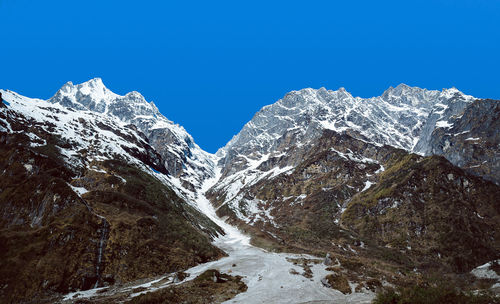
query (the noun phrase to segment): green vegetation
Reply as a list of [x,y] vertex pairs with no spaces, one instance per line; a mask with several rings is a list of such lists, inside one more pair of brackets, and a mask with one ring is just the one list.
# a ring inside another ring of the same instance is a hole
[[[127,281],[161,274],[186,269],[197,264],[213,260],[223,256],[223,252],[211,244],[210,239],[203,232],[213,236],[221,229],[206,217],[187,204],[170,189],[152,176],[139,169],[126,165],[119,161],[105,161],[102,165],[107,172],[120,176],[127,181],[112,189],[92,191],[86,194],[85,198],[99,213],[107,218],[111,226],[110,236],[106,250],[107,263],[105,273],[113,274],[123,281]],[[110,178],[103,178],[101,182],[108,182]],[[126,255],[120,254],[127,251]]]
[[435,286],[418,285],[411,287],[393,289],[389,289],[378,293],[372,304],[440,304],[444,303],[455,304],[495,304],[500,303],[500,298],[487,293],[479,293],[477,294],[458,291],[451,285],[440,284]]
[[[111,284],[116,281],[124,282],[185,269],[200,263],[220,258],[225,254],[213,245],[208,235],[214,235],[220,228],[177,196],[172,190],[150,175],[119,160],[93,163],[107,174],[89,170],[71,169],[65,162],[58,148],[61,144],[56,136],[46,135],[47,145],[30,148],[30,139],[21,133],[0,137],[0,212],[5,215],[0,222],[0,302],[16,303],[35,298],[42,300],[56,293],[65,293],[78,289],[87,289],[93,287],[98,279],[101,283]],[[104,232],[105,238],[100,280],[96,274],[98,247]],[[92,190],[80,197],[68,184]],[[103,222],[108,222],[109,231],[103,232]]]
[[180,285],[170,287],[154,292],[147,293],[134,298],[126,303],[133,304],[154,304],[177,303],[207,304],[210,303],[221,303],[231,299],[239,293],[247,290],[246,284],[242,282],[240,276],[231,276],[212,269],[206,271],[193,280]]
[[[497,198],[500,193],[500,187],[468,174],[454,166],[441,156],[422,157],[409,154],[396,161],[382,173],[380,180],[375,186],[353,198],[342,216],[342,223],[365,238],[372,238],[380,245],[406,252],[406,257],[394,251],[381,252],[380,258],[408,267],[414,262],[416,267],[430,270],[436,267],[455,272],[466,272],[481,263],[495,258],[497,251],[495,243],[490,242],[486,235],[493,239],[498,238],[499,229],[498,224],[499,216]],[[484,221],[476,215],[478,209],[498,220]],[[464,190],[463,179],[468,181],[468,188]]]
[[331,287],[332,288],[340,291],[344,294],[351,294],[351,290],[348,279],[344,276],[341,274],[330,274],[325,277],[326,280]]

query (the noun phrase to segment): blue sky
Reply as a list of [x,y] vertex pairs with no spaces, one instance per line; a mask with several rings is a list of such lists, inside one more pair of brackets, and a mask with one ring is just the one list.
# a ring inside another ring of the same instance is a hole
[[379,95],[388,87],[401,83],[433,89],[455,86],[466,93],[479,97],[500,98],[500,0],[368,1],[153,1],[70,1],[0,0],[0,88],[10,89],[31,97],[49,98],[67,81],[78,83],[100,76],[108,88],[120,94],[135,90],[156,103],[164,115],[185,127],[201,147],[211,152],[224,145],[263,106],[274,102],[289,91],[306,87],[336,89],[343,86],[355,96],[367,97]]

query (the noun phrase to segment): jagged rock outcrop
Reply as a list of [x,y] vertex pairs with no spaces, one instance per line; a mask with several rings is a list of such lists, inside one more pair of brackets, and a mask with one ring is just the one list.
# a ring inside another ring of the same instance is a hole
[[212,157],[196,145],[192,137],[180,126],[172,122],[163,116],[153,102],[147,102],[141,94],[134,91],[122,96],[116,94],[107,89],[100,78],[96,78],[82,84],[74,85],[69,81],[47,102],[60,104],[66,107],[80,111],[89,111],[102,114],[109,117],[116,118],[121,122],[135,126],[148,137],[149,142],[162,157],[165,166],[169,172],[191,188],[199,187],[203,180],[213,176],[213,170]]
[[[389,88],[381,96],[367,99],[352,96],[342,88],[337,91],[305,89],[289,93],[282,99],[271,105],[263,107],[225,147],[221,148],[217,153],[221,177],[218,183],[212,188],[211,193],[216,194],[217,205],[227,203],[237,198],[241,190],[263,180],[287,172],[299,165],[321,136],[324,130],[332,130],[371,144],[376,148],[386,145],[423,155],[441,154],[456,165],[494,181],[492,176],[497,175],[498,160],[497,135],[490,136],[492,132],[499,133],[495,111],[489,111],[490,119],[482,119],[480,113],[475,113],[474,122],[479,130],[490,130],[479,134],[477,141],[487,142],[481,152],[469,143],[469,150],[460,150],[458,145],[450,150],[446,143],[448,136],[460,141],[466,132],[457,123],[454,130],[455,119],[472,117],[472,114],[461,115],[477,107],[490,107],[491,102],[476,99],[453,88],[440,91],[434,91],[400,85],[395,88]],[[447,134],[440,144],[438,137]],[[475,161],[464,162],[464,158]]]
[[454,88],[441,91],[427,90],[402,84],[395,88],[389,88],[380,96],[367,99],[354,97],[343,88],[336,91],[329,91],[323,88],[317,90],[311,89],[290,92],[274,104],[262,108],[225,147],[221,148],[216,154],[220,157],[219,164],[223,169],[224,176],[229,175],[244,167],[248,167],[251,160],[256,161],[270,153],[277,152],[286,152],[290,146],[300,146],[320,137],[323,130],[328,129],[340,132],[346,132],[359,139],[381,145],[385,144],[411,151],[426,153],[427,139],[436,126],[442,126],[449,117],[458,113],[476,98],[466,95]]
[[429,149],[428,154],[433,154],[442,155],[454,164],[476,175],[481,176],[500,185],[500,102],[496,100],[477,100],[469,105],[460,113],[451,117],[449,126],[437,128],[433,131],[429,140]]

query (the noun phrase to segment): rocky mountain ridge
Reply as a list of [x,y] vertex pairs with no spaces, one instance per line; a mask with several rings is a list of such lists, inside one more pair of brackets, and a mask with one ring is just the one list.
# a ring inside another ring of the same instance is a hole
[[[16,266],[22,258],[46,260],[47,269],[29,263],[20,275],[7,266],[8,276],[27,284],[27,274],[35,268],[41,274],[28,294],[69,291],[111,284],[178,270],[220,257],[224,254],[210,243],[210,239],[223,234],[223,222],[207,212],[205,195],[217,209],[217,215],[251,235],[254,244],[271,250],[328,254],[341,265],[324,284],[332,287],[336,281],[357,283],[356,290],[378,290],[384,283],[412,282],[414,275],[432,269],[440,269],[446,273],[461,273],[500,257],[500,207],[496,199],[499,194],[499,101],[476,99],[453,88],[435,91],[401,85],[387,90],[380,96],[366,99],[354,97],[342,88],[336,91],[306,89],[291,92],[277,102],[260,110],[226,146],[213,155],[203,151],[186,131],[163,116],[154,104],[135,91],[122,96],[112,93],[98,78],[79,85],[67,83],[49,100],[30,99],[7,90],[1,90],[0,140],[3,144],[3,172],[0,176],[1,220],[0,244],[8,249],[3,259]],[[45,279],[51,263],[68,245],[77,248],[90,242],[87,251],[77,250],[71,270],[60,268],[64,274]],[[29,249],[37,254],[30,256],[18,248],[17,237],[28,243],[34,236],[39,247]],[[15,298],[24,292],[20,286],[7,296]],[[55,231],[58,239],[47,237]],[[47,253],[49,247],[57,256]],[[16,283],[4,281],[3,286]]]
[[[242,189],[250,187],[262,180],[271,179],[280,174],[290,174],[322,135],[324,130],[331,130],[380,147],[386,145],[427,156],[435,154],[445,156],[450,161],[474,174],[488,178],[498,184],[500,180],[495,176],[499,170],[478,169],[482,164],[487,168],[498,168],[500,154],[497,147],[500,143],[496,135],[490,133],[498,134],[498,126],[493,125],[499,121],[498,111],[491,111],[483,106],[490,103],[490,108],[498,106],[498,102],[479,100],[463,93],[454,88],[435,91],[402,85],[388,89],[380,96],[367,99],[354,97],[342,88],[336,91],[305,89],[288,93],[284,98],[271,105],[263,107],[228,144],[217,152],[221,178],[211,191],[219,197],[225,197],[223,205],[244,195]],[[450,152],[458,149],[453,140],[446,142],[446,138],[461,139],[469,131],[471,123],[461,126],[454,121],[474,116],[482,132],[474,142],[470,139],[464,143],[473,143],[474,153]],[[478,116],[487,117],[484,121],[490,121],[489,126],[477,121]],[[447,134],[445,139],[438,139],[443,134]],[[470,113],[473,109],[482,108],[474,113]],[[482,146],[480,142],[488,143]]]
[[279,149],[280,142],[285,134],[294,137],[294,144],[300,145],[320,136],[321,130],[328,129],[340,132],[348,131],[357,134],[358,138],[380,145],[385,144],[411,151],[425,154],[427,150],[426,144],[427,139],[435,128],[446,125],[449,118],[459,113],[476,98],[466,95],[454,88],[437,91],[422,89],[401,84],[395,88],[389,88],[381,96],[366,99],[354,97],[343,88],[336,91],[330,91],[323,88],[317,89],[305,89],[288,93],[274,104],[263,107],[226,146],[220,149],[217,153],[225,167],[240,155],[265,155]]
[[128,93],[123,96],[117,95],[106,88],[100,78],[96,78],[81,84],[74,85],[70,82],[66,83],[48,102],[54,104],[59,104],[80,111],[89,111],[117,119],[124,124],[134,125],[147,137],[150,143],[163,158],[165,168],[174,176],[180,179],[181,183],[188,189],[199,188],[204,179],[213,177],[213,157],[198,146],[182,126],[175,124],[162,115],[153,102],[147,102],[141,94],[135,91]]
[[[433,91],[401,85],[389,89],[381,96],[368,99],[355,98],[343,89],[336,91],[306,89],[292,92],[273,104],[262,108],[227,145],[217,152],[221,178],[207,193],[219,215],[252,234],[254,244],[275,250],[328,252],[339,260],[348,256],[367,272],[381,274],[396,267],[398,274],[440,269],[445,273],[463,273],[480,264],[499,258],[499,202],[498,158],[500,154],[498,101],[482,100],[466,95],[454,88],[441,91]],[[355,282],[360,273],[354,268],[343,274]],[[382,261],[391,266],[374,267]],[[392,279],[405,280],[397,275]]]

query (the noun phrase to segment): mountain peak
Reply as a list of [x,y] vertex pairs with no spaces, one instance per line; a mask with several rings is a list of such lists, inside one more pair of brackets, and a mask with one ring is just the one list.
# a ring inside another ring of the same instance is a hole
[[104,86],[102,79],[99,77],[95,77],[95,78],[88,80],[90,81],[84,82],[90,85],[103,86]]
[[62,87],[90,87],[98,89],[107,89],[104,84],[101,78],[97,77],[92,79],[91,79],[76,85],[71,81],[69,81]]
[[443,88],[442,91],[444,94],[451,95],[459,94],[460,95],[464,95],[464,93],[459,90],[455,87],[454,86],[450,88]]
[[394,95],[401,95],[405,93],[417,90],[421,90],[420,88],[416,87],[412,87],[407,85],[403,83],[401,83],[394,88],[391,87],[389,90],[392,88],[391,93]]
[[48,99],[50,103],[58,103],[64,106],[74,108],[80,110],[89,110],[97,112],[104,112],[108,103],[120,96],[107,89],[101,78],[95,78],[88,81],[75,85],[70,81],[63,85],[52,98]]
[[[334,91],[329,91],[324,88],[316,89],[308,88],[288,93],[274,104],[269,105],[261,109],[226,146],[220,149],[218,153],[219,157],[226,157],[223,162],[230,162],[240,154],[245,155],[251,155],[256,152],[264,155],[277,151],[283,147],[284,136],[293,136],[293,145],[300,146],[306,145],[311,139],[322,134],[322,130],[328,129],[340,132],[350,129],[360,134],[359,138],[378,145],[388,145],[412,151],[420,137],[424,137],[431,133],[435,124],[435,117],[429,118],[430,113],[441,113],[439,109],[432,110],[440,104],[451,108],[442,114],[441,119],[449,117],[465,106],[461,101],[473,100],[472,96],[461,95],[455,98],[459,91],[455,89],[450,89],[446,91],[429,90],[418,87],[411,87],[401,82],[398,86],[387,89],[382,96],[367,98],[353,97],[343,86]],[[453,107],[449,104],[457,102]]]
[[104,84],[101,78],[94,78],[92,79],[76,86],[77,88],[82,94],[87,95],[98,95],[95,97],[106,97],[106,96],[114,98],[118,97],[118,95],[109,90]]
[[338,90],[338,92],[344,93],[348,93],[348,91],[344,88],[346,87],[340,87]]
[[115,98],[119,96],[108,89],[104,84],[101,78],[94,78],[80,84],[73,84],[73,82],[69,81],[60,88],[56,95],[60,94],[67,95],[75,95],[79,93],[80,95],[91,96],[95,99],[104,98],[106,94],[109,97]]
[[442,95],[448,99],[455,98],[453,97],[457,97],[460,99],[464,99],[464,100],[469,102],[475,100],[476,98],[472,96],[464,94],[464,93],[453,86],[454,87],[448,88],[444,88],[442,91]]
[[412,88],[404,83],[399,83],[401,84],[397,85],[395,89],[400,89],[400,90]]
[[132,92],[128,92],[125,96],[125,97],[137,99],[145,100],[145,98],[140,92],[136,91],[130,91]]

